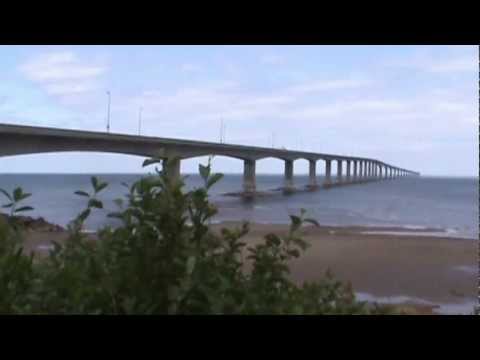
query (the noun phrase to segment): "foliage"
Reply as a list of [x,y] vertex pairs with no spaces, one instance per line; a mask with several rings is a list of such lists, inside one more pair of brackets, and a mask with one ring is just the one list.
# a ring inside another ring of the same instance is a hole
[[0,189],[0,193],[4,195],[8,200],[7,204],[2,205],[2,208],[10,208],[10,216],[12,217],[22,212],[29,211],[33,210],[33,208],[29,206],[24,206],[18,207],[21,202],[32,195],[28,193],[24,193],[22,187],[16,187],[10,195],[5,189]]
[[[0,313],[118,314],[337,314],[370,313],[365,304],[356,301],[351,287],[335,280],[329,272],[320,282],[297,285],[289,278],[289,261],[298,258],[309,245],[299,236],[303,223],[318,225],[315,220],[306,218],[303,210],[299,216],[291,216],[290,232],[283,236],[268,234],[260,244],[247,244],[241,239],[249,230],[248,222],[235,229],[222,229],[220,235],[212,230],[208,223],[218,211],[208,200],[208,191],[223,175],[211,173],[210,161],[207,166],[200,165],[199,170],[204,186],[188,192],[183,191],[183,179],[175,179],[168,174],[168,165],[129,186],[125,199],[117,199],[118,211],[108,215],[119,220],[120,226],[101,228],[95,241],[81,232],[82,225],[95,209],[104,208],[97,195],[108,186],[92,177],[92,193],[77,191],[78,196],[85,197],[88,205],[71,224],[69,238],[64,244],[54,243],[54,248],[47,257],[34,262],[32,256],[25,255],[22,250],[19,232],[4,222],[0,224]],[[10,197],[12,214],[21,210],[15,206],[28,195],[20,191]],[[144,166],[159,163],[159,159],[145,160]]]

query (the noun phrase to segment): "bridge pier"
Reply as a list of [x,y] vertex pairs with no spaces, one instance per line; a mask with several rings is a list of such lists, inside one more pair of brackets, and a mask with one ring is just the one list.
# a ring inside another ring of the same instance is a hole
[[351,168],[350,170],[351,165],[351,161],[349,160],[347,160],[346,163],[346,182],[349,183],[350,183],[351,179]]
[[163,169],[168,177],[172,182],[180,179],[180,160],[177,158],[168,158],[163,160],[162,161],[162,165]]
[[284,192],[289,193],[293,192],[294,190],[293,175],[293,161],[291,160],[285,160],[284,179]]
[[379,168],[379,180],[383,180],[383,167],[380,163]]
[[336,181],[338,184],[342,183],[342,160],[337,160],[337,177]]
[[309,183],[308,188],[312,190],[317,188],[316,168],[316,161],[314,160],[309,160]]
[[353,182],[356,182],[357,180],[358,175],[357,171],[358,169],[357,167],[358,163],[355,159],[353,162]]
[[256,164],[255,160],[244,160],[244,167],[243,186],[243,190],[245,195],[249,196],[253,196],[256,190]]
[[324,185],[327,186],[331,185],[331,161],[332,160],[329,159],[325,160],[325,180]]
[[364,163],[363,161],[359,161],[359,175],[358,177],[360,182],[362,182],[364,179]]

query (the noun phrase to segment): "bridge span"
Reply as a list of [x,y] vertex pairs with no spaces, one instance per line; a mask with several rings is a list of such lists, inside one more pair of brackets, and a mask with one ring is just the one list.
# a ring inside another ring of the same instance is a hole
[[[214,155],[236,158],[244,162],[243,190],[245,195],[253,195],[256,191],[256,161],[265,158],[276,158],[285,161],[283,190],[289,192],[294,190],[293,174],[295,160],[304,159],[309,162],[309,181],[308,188],[312,190],[318,188],[316,172],[316,163],[320,160],[325,161],[325,182],[320,185],[325,187],[391,179],[406,176],[419,176],[419,173],[392,165],[376,159],[359,157],[271,148],[187,140],[167,138],[127,135],[40,127],[0,124],[0,157],[28,154],[75,151],[116,153],[161,158],[167,166],[167,173],[171,176],[176,178],[180,176],[180,160],[201,156]],[[332,179],[332,162],[336,164],[336,176]]]

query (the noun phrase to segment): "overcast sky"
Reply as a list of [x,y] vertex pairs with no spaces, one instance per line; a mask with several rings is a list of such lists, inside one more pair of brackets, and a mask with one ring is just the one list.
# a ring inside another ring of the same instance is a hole
[[[226,125],[226,143],[272,146],[272,133],[276,147],[378,158],[389,163],[429,175],[478,176],[478,117],[479,75],[477,46],[0,46],[0,123],[106,131],[107,89],[111,92],[111,132],[133,134],[137,132],[139,107],[143,107],[143,135],[212,141],[219,141],[221,119]],[[0,158],[0,172],[139,172],[142,158],[113,154],[61,153]],[[215,170],[225,172],[243,172],[243,162],[218,156],[214,161]],[[267,159],[258,162],[257,172],[283,173],[281,160]],[[182,172],[196,172],[199,158],[182,162]],[[307,161],[296,161],[295,172],[308,172]],[[318,173],[324,172],[324,163],[318,162]]]

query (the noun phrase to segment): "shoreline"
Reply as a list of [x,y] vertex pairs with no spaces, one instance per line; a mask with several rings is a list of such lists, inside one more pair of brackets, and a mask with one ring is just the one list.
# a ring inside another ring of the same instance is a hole
[[[312,245],[300,258],[291,262],[292,279],[299,283],[321,279],[327,268],[331,270],[336,278],[342,281],[351,282],[355,293],[366,296],[369,301],[376,298],[379,303],[396,304],[423,308],[428,313],[448,313],[458,311],[470,314],[477,303],[478,279],[478,240],[458,238],[447,236],[431,236],[428,232],[433,229],[412,229],[399,235],[374,231],[386,229],[377,227],[351,226],[346,227],[324,226],[319,227],[305,226],[302,230],[302,237]],[[254,245],[268,232],[274,232],[281,235],[287,232],[289,226],[284,224],[260,224],[250,223],[250,232],[243,240]],[[222,227],[238,226],[240,222],[224,222],[211,226],[218,230]],[[392,226],[389,230],[400,230]]]
[[[292,280],[300,284],[306,281],[315,281],[324,276],[326,270],[330,269],[336,279],[351,283],[355,292],[360,300],[392,305],[404,309],[410,313],[428,314],[447,313],[472,313],[477,300],[478,272],[478,245],[474,239],[465,239],[448,236],[430,236],[431,228],[406,230],[398,227],[334,226],[315,227],[308,225],[301,228],[302,237],[310,244],[310,248],[299,258],[290,263]],[[53,232],[37,230],[30,230],[25,233],[25,250],[47,255],[52,240],[63,242],[69,234],[65,231]],[[286,234],[289,228],[288,224],[272,224],[250,223],[250,232],[241,239],[249,245],[253,245],[261,241],[265,235],[272,232],[281,235]],[[218,233],[221,228],[239,227],[243,223],[238,221],[225,221],[211,224],[212,231]],[[95,240],[95,232],[87,232],[90,239]],[[394,233],[402,229],[402,234]]]

